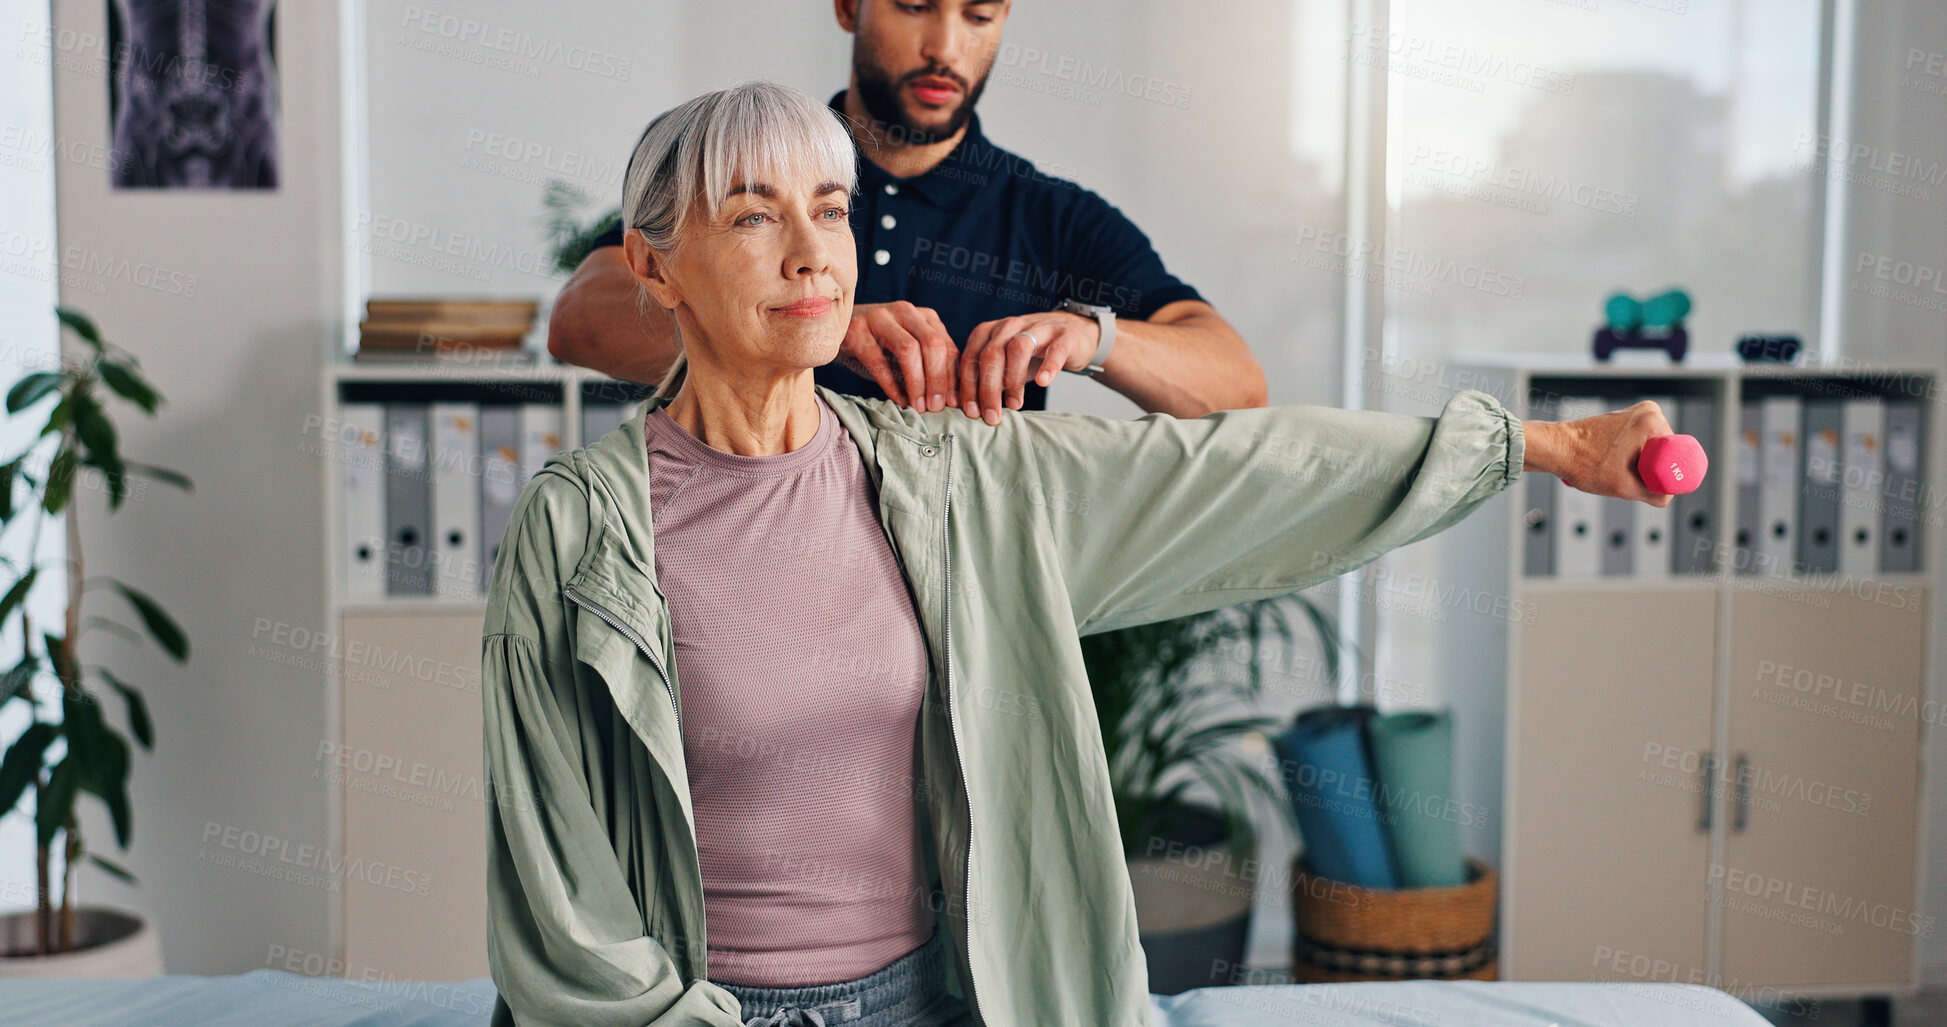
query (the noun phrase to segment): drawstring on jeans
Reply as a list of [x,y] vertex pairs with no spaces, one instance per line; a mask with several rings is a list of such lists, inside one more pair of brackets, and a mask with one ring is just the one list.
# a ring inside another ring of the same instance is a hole
[[816,1010],[787,1005],[778,1009],[775,1013],[767,1017],[753,1017],[745,1020],[745,1027],[826,1027],[823,1015]]

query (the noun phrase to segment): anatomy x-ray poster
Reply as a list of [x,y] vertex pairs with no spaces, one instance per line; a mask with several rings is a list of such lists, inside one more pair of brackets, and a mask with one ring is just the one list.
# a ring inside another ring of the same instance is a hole
[[116,188],[221,189],[273,189],[279,182],[278,82],[274,60],[273,0],[109,0],[109,51],[113,61],[109,94],[114,160],[113,180]]

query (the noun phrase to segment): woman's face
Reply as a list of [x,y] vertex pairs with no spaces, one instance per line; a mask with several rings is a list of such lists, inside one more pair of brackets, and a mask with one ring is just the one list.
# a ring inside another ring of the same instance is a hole
[[698,203],[676,251],[665,260],[652,253],[640,233],[630,232],[624,248],[632,269],[658,302],[676,313],[692,368],[699,365],[736,369],[737,373],[788,375],[834,360],[850,323],[857,272],[855,246],[848,219],[849,197],[839,184],[827,182],[747,182],[740,176],[733,182],[715,219]]

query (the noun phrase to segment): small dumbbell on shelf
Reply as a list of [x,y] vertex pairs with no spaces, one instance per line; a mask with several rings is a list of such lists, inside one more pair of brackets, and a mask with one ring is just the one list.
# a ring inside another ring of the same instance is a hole
[[1670,289],[1644,300],[1619,292],[1609,297],[1604,306],[1606,323],[1596,331],[1592,345],[1593,353],[1597,361],[1608,362],[1617,350],[1631,348],[1659,349],[1665,351],[1673,362],[1682,362],[1688,347],[1688,335],[1683,323],[1692,308],[1690,297],[1680,289]]

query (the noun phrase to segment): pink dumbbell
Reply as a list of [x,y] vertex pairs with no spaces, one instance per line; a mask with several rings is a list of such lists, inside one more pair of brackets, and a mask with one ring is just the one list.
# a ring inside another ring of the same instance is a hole
[[1690,493],[1702,485],[1708,468],[1708,460],[1704,449],[1694,436],[1680,434],[1652,437],[1644,445],[1637,464],[1638,473],[1648,488],[1657,494],[1678,495]]

